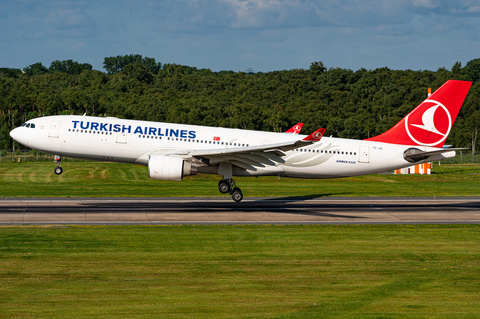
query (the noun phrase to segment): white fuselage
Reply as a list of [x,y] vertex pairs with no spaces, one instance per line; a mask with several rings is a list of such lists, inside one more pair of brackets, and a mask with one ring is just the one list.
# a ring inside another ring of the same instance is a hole
[[[177,124],[108,118],[81,116],[48,116],[27,121],[34,124],[35,128],[23,126],[12,131],[12,137],[24,145],[37,150],[67,157],[147,165],[150,154],[177,155],[187,155],[194,150],[236,148],[279,143],[298,140],[307,136],[289,134]],[[302,178],[335,178],[383,172],[413,165],[404,159],[404,151],[412,147],[426,151],[435,149],[430,147],[401,145],[360,140],[323,137],[320,141],[307,146],[285,152],[284,163],[278,163],[274,166],[261,167],[256,170],[234,168],[233,175],[250,176],[260,176],[273,175]],[[214,164],[199,168],[198,172],[217,174],[219,169]],[[454,157],[455,151],[437,155],[422,162]]]

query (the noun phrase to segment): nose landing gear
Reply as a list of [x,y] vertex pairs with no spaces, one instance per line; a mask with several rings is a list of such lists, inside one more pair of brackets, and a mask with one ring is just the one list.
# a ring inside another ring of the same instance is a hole
[[235,181],[231,178],[227,179],[223,179],[219,181],[218,186],[220,193],[224,194],[229,193],[232,195],[232,199],[236,202],[240,202],[243,198],[243,193],[242,195],[241,189],[235,186]]
[[59,175],[62,174],[63,170],[61,166],[61,156],[55,155],[54,160],[54,161],[57,165],[57,166],[54,170],[55,174]]

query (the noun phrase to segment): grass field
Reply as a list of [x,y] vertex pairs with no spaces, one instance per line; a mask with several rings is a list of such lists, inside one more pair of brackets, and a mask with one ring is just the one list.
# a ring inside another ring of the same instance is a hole
[[480,317],[480,266],[479,225],[366,225],[360,226],[138,226],[0,227],[0,318],[129,318],[133,317],[156,318],[471,318]]
[[[0,227],[0,318],[99,318],[344,318],[480,318],[480,248],[479,244],[480,225],[373,225],[351,226],[42,226]],[[54,163],[0,163],[0,197],[43,196],[220,196],[216,188],[218,176],[191,176],[180,182],[149,181],[145,167],[109,163],[79,162],[64,163],[64,173],[58,177],[53,173]],[[480,165],[443,165],[434,167],[435,174],[428,176],[375,175],[335,180],[304,180],[268,178],[236,178],[245,196],[480,196]]]
[[[220,177],[215,175],[207,175],[189,176],[180,182],[160,181],[148,179],[147,167],[101,162],[67,162],[62,165],[64,173],[58,176],[53,173],[54,163],[36,162],[24,163],[0,163],[0,197],[27,197],[31,196],[50,197],[118,197],[125,197],[218,196],[230,196],[218,193],[217,184]],[[377,174],[365,176],[330,180],[312,180],[270,177],[252,178],[234,178],[246,197],[279,197],[302,196],[322,197],[329,196],[425,196],[429,197],[452,196],[480,196],[480,165],[464,164],[449,165],[443,163],[440,167],[435,164],[432,175],[381,175]]]

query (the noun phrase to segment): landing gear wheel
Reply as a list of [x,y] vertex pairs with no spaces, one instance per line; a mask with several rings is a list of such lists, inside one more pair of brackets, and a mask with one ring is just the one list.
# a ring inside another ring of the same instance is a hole
[[61,167],[61,156],[57,155],[54,156],[54,161],[57,165],[57,166],[54,170],[55,174],[59,175],[62,174],[63,170]]
[[239,202],[243,199],[243,195],[240,189],[241,188],[235,187],[232,192],[232,198],[235,202]]
[[220,180],[218,184],[218,188],[220,192],[220,193],[225,194],[230,192],[230,187],[229,183],[225,180]]

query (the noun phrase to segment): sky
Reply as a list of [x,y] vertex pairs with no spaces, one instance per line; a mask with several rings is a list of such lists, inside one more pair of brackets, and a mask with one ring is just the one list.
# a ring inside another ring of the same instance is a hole
[[458,60],[464,66],[469,61],[480,57],[480,0],[324,0],[320,1],[300,0],[142,0],[85,0],[81,1],[63,0],[0,0],[0,67],[21,68],[39,62],[49,68],[51,61],[71,59],[80,63],[90,63],[94,69],[103,71],[103,58],[118,55],[139,54],[162,63],[174,63],[219,71],[223,70],[244,71],[250,67],[256,72],[267,72],[277,70],[308,69],[312,62],[321,61],[327,68],[336,67],[355,70],[387,67],[391,69],[434,70],[443,67],[450,69]]

